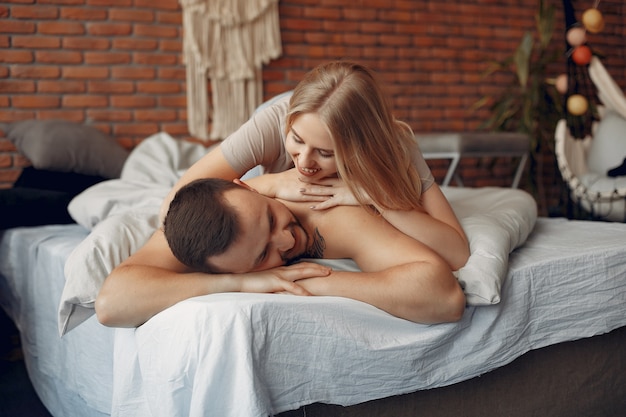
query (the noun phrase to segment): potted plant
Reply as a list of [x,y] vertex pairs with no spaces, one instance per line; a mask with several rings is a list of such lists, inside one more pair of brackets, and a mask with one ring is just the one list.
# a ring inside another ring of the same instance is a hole
[[529,31],[524,34],[514,53],[503,61],[492,62],[485,74],[486,77],[498,71],[512,72],[514,76],[512,81],[498,97],[484,97],[474,104],[473,108],[489,107],[490,116],[480,127],[500,131],[512,131],[528,134],[530,141],[530,168],[528,172],[528,185],[539,206],[540,214],[545,215],[547,211],[547,204],[544,183],[544,155],[549,154],[554,155],[554,133],[556,125],[563,113],[562,98],[554,86],[554,78],[548,78],[548,66],[563,59],[561,53],[550,45],[553,36],[555,24],[555,8],[540,0],[536,19],[536,37]]

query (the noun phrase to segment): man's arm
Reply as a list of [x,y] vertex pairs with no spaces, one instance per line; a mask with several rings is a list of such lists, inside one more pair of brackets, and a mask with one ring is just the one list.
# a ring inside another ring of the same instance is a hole
[[276,268],[267,271],[245,274],[208,274],[197,272],[192,272],[175,258],[168,246],[163,232],[158,230],[142,248],[113,270],[104,283],[95,302],[95,309],[99,321],[106,326],[121,327],[135,327],[142,324],[158,313],[183,300],[196,296],[227,292],[254,292],[263,293],[286,292],[298,295],[310,295],[307,291],[293,282],[299,279],[329,275],[330,269],[324,266],[308,263]]
[[333,271],[329,277],[305,279],[297,282],[314,295],[328,295],[348,297],[371,304],[393,315],[412,321],[422,323],[436,323],[457,321],[462,317],[465,306],[465,297],[463,292],[446,261],[426,245],[415,240],[400,232],[381,218],[351,208],[336,208],[325,220],[320,230],[328,246],[325,256],[353,258],[363,272],[349,272]]

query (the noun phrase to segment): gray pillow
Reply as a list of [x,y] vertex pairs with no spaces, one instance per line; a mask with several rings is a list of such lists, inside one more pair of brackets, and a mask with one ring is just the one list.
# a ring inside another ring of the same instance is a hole
[[122,169],[129,152],[114,140],[96,128],[62,120],[26,120],[7,124],[0,124],[0,128],[4,131],[6,136],[15,146],[21,154],[28,158],[35,168],[63,172],[74,172],[87,175],[95,175],[107,178],[119,178]]

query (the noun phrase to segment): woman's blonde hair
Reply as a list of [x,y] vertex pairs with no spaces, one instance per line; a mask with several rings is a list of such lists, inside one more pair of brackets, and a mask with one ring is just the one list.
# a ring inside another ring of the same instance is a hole
[[337,61],[321,65],[309,72],[294,90],[290,103],[286,126],[288,132],[299,115],[307,113],[317,113],[324,125],[328,128],[333,143],[338,173],[361,204],[366,205],[361,190],[367,193],[379,209],[410,210],[420,206],[421,182],[417,169],[412,162],[414,153],[418,151],[413,132],[407,124],[394,118],[389,105],[373,72],[364,66],[353,62]]

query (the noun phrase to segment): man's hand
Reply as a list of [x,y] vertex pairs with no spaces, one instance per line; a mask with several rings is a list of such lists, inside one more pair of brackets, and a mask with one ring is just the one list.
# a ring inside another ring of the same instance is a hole
[[241,277],[239,281],[240,292],[261,293],[283,293],[306,296],[311,295],[308,291],[296,283],[299,280],[311,278],[317,278],[329,276],[332,270],[328,267],[314,263],[307,262],[303,262],[288,266],[283,266],[263,271],[249,273],[237,276]]

